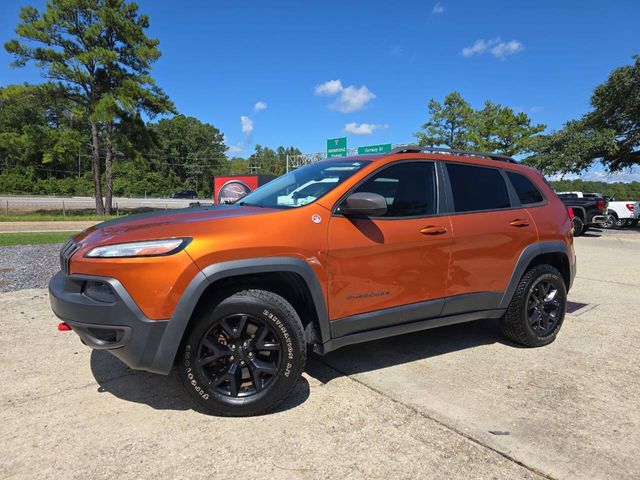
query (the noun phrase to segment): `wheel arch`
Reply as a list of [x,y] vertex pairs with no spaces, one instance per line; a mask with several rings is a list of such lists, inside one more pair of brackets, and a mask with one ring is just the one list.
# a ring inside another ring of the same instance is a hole
[[585,224],[586,226],[587,218],[586,210],[584,207],[578,206],[572,206],[573,212],[574,210],[574,215],[579,217]]
[[507,308],[523,275],[529,270],[537,265],[548,264],[557,269],[562,276],[568,292],[572,283],[572,266],[567,246],[561,242],[543,242],[530,245],[523,250],[516,264],[508,285],[500,302],[500,308]]
[[300,316],[305,328],[305,335],[308,340],[324,343],[330,339],[327,305],[318,277],[306,261],[291,257],[266,257],[224,262],[211,265],[202,270],[191,282],[183,294],[168,324],[153,361],[153,372],[168,373],[171,369],[185,334],[195,313],[212,299],[231,289],[260,288],[268,290],[280,295],[289,301]]

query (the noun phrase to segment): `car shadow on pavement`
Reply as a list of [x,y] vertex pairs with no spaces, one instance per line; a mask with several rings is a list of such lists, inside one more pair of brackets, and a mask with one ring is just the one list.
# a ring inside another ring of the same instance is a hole
[[[99,386],[98,393],[108,393],[120,399],[130,402],[145,404],[157,410],[193,410],[205,414],[209,413],[201,407],[185,392],[175,369],[168,376],[139,371],[130,369],[118,359],[106,351],[102,350],[92,350],[90,362],[92,373]],[[310,387],[308,381],[301,377],[292,393],[270,413],[275,413],[294,408],[306,401],[310,393]]]
[[523,348],[501,336],[497,320],[481,320],[471,322],[416,332],[350,346],[331,352],[325,356],[314,356],[307,368],[307,373],[322,383],[327,383],[340,376],[357,374],[413,362],[480,346],[500,343],[513,348]]

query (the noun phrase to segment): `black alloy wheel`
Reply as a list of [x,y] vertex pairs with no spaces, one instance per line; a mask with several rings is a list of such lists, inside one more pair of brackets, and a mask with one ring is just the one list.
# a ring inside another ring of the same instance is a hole
[[559,291],[551,282],[541,279],[531,287],[527,303],[528,320],[531,327],[539,337],[545,337],[551,334],[554,330],[560,317],[562,307],[561,305]]
[[192,318],[181,347],[177,367],[186,392],[213,414],[225,416],[249,416],[262,414],[274,408],[293,390],[305,367],[307,347],[303,325],[295,309],[285,298],[270,291],[255,289],[247,289],[239,291],[219,292],[218,297],[211,297]]
[[214,324],[202,338],[198,347],[195,362],[201,376],[208,381],[208,387],[223,395],[233,397],[247,397],[260,392],[269,386],[277,374],[281,366],[283,357],[283,348],[272,326],[260,318],[249,314],[239,313],[224,317]]
[[566,311],[567,299],[566,284],[560,272],[552,266],[547,264],[541,264],[532,268],[525,273],[518,284],[506,312],[500,320],[500,327],[504,335],[512,341],[527,347],[538,347],[552,343],[555,339],[563,323]]

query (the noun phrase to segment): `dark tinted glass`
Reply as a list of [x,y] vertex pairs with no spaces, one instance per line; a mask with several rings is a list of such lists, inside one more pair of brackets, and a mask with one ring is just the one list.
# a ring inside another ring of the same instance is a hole
[[491,168],[478,167],[469,165],[448,163],[447,168],[453,193],[455,211],[460,212],[509,208],[510,202],[505,182],[499,170]]
[[524,205],[542,202],[543,200],[543,196],[534,185],[526,176],[512,172],[507,172],[508,177],[516,191],[521,203]]
[[437,196],[435,166],[433,162],[411,162],[398,164],[387,168],[372,177],[357,188],[355,192],[367,192],[379,194],[386,198],[388,209],[385,217],[401,217],[430,215],[436,213]]

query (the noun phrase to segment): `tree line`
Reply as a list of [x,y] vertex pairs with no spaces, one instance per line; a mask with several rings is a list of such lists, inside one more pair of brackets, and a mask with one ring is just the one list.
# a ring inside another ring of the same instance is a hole
[[[41,84],[10,85],[0,88],[0,192],[94,195],[98,214],[111,213],[114,195],[164,195],[181,188],[196,190],[201,196],[210,196],[213,175],[255,173],[279,175],[285,172],[287,155],[302,153],[295,147],[268,148],[257,144],[250,158],[229,157],[223,134],[215,126],[179,113],[167,94],[155,82],[151,74],[152,65],[160,58],[159,41],[148,36],[149,18],[139,12],[136,4],[123,0],[50,0],[42,13],[33,7],[21,8],[15,38],[5,43],[5,48],[13,57],[13,67],[35,64],[46,81]],[[579,173],[599,162],[611,173],[640,164],[640,57],[636,56],[633,64],[616,68],[602,85],[596,86],[591,99],[591,110],[582,117],[566,123],[561,129],[547,133],[545,125],[534,123],[526,113],[489,101],[476,110],[456,91],[449,93],[442,102],[432,99],[427,105],[429,117],[416,134],[419,144],[496,152],[514,156],[548,174]]]
[[459,93],[454,91],[445,97],[442,103],[433,99],[428,103],[429,118],[416,135],[421,145],[444,146],[451,148],[479,150],[519,157],[523,163],[533,166],[548,175],[579,174],[598,163],[608,172],[613,173],[628,170],[640,164],[640,56],[636,55],[632,64],[614,69],[605,82],[595,88],[590,99],[591,110],[578,119],[567,121],[561,129],[545,134],[546,126],[542,124],[534,124],[525,112],[515,112],[510,108],[486,101],[482,109],[474,109]]

